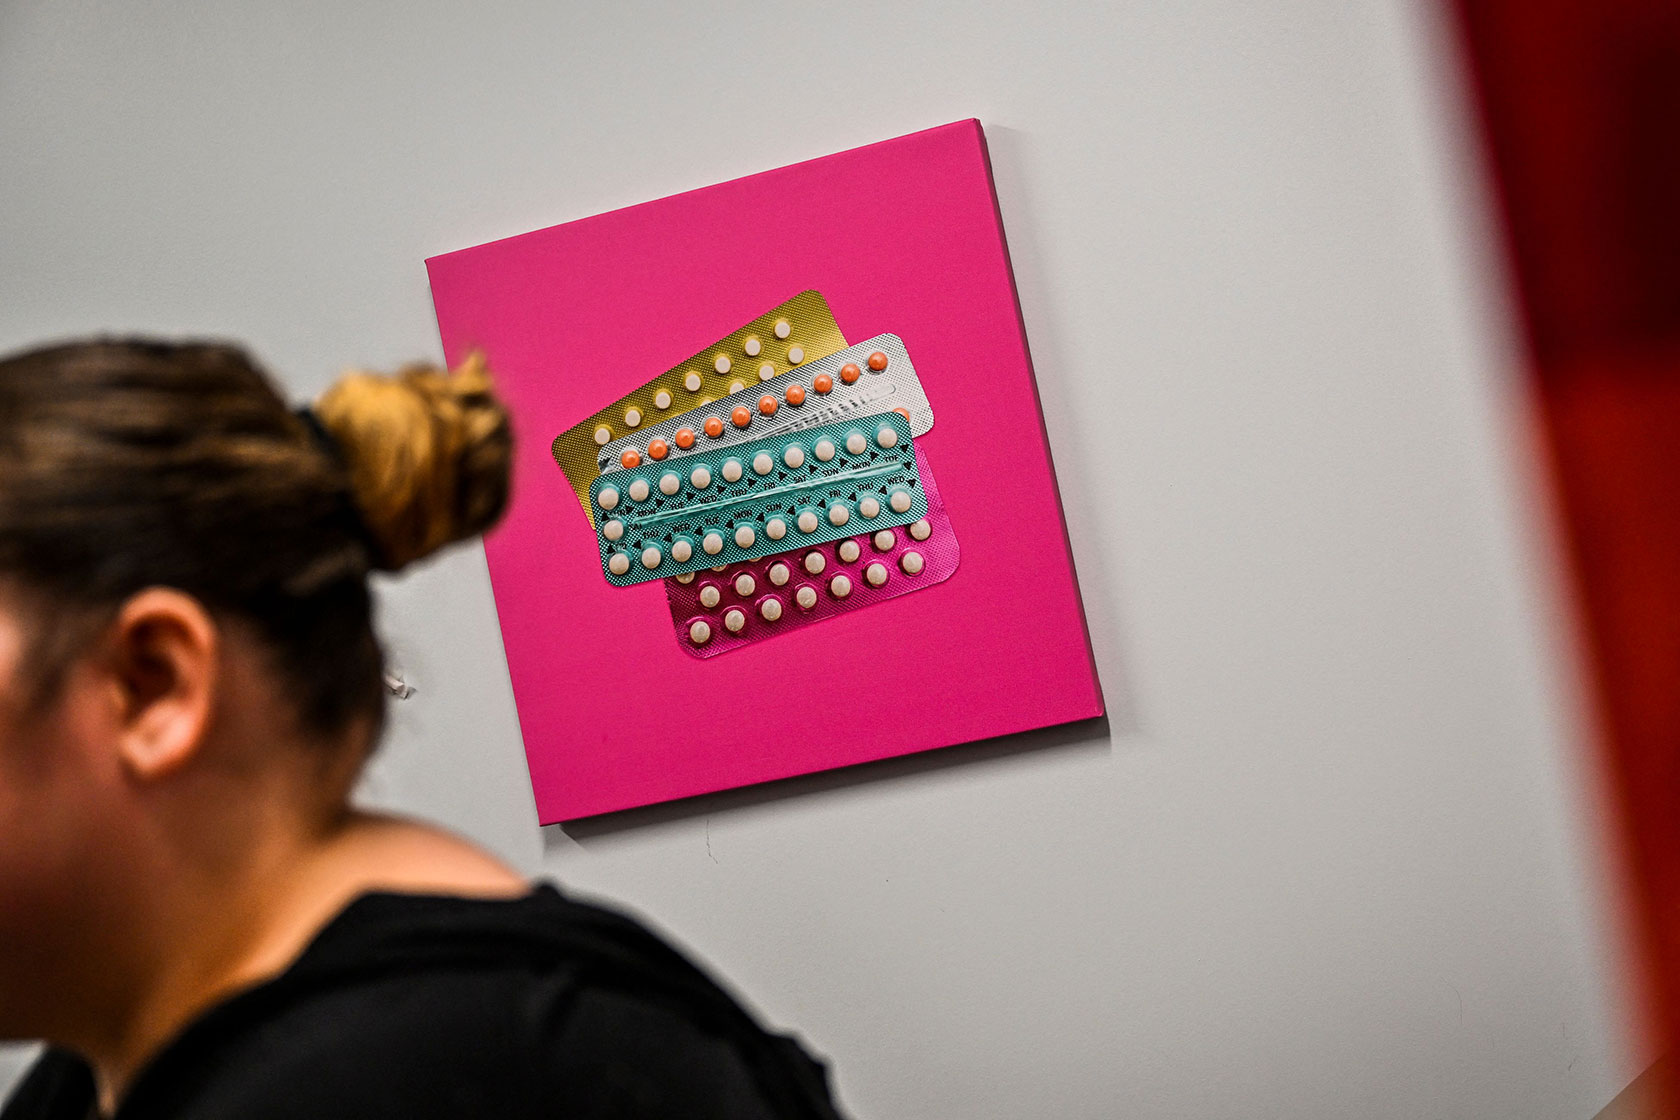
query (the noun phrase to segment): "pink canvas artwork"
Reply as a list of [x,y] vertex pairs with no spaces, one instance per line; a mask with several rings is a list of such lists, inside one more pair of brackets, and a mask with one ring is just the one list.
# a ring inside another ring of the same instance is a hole
[[[972,119],[441,256],[427,261],[444,352],[452,364],[482,349],[513,413],[517,443],[511,511],[484,542],[539,815],[548,824],[1094,717],[1103,710],[982,132]],[[915,445],[931,464],[962,556],[955,574],[937,584],[716,656],[697,659],[678,645],[662,580],[615,588],[604,577],[594,531],[549,450],[554,436],[803,289],[820,290],[849,341],[892,331],[903,339],[937,419]]]

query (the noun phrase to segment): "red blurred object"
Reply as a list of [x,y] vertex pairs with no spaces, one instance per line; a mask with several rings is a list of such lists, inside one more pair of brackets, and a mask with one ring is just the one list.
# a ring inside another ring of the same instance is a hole
[[1618,801],[1656,1032],[1665,1052],[1680,1051],[1680,375],[1680,4],[1670,0],[1461,0],[1458,5],[1500,192],[1595,681],[1608,772]]

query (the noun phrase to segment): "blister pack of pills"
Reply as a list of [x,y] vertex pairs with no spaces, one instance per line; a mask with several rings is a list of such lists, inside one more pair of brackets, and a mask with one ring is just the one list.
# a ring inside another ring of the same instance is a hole
[[807,289],[559,434],[552,443],[552,453],[587,513],[595,520],[589,500],[589,485],[598,474],[598,452],[602,446],[668,416],[680,414],[775,377],[843,349],[847,345],[822,294]]
[[885,413],[692,455],[670,464],[651,462],[595,478],[588,497],[597,515],[596,535],[604,574],[613,585],[626,586],[722,564],[746,561],[809,544],[822,544],[869,530],[909,524],[925,517],[927,506],[908,421],[896,413]]
[[903,527],[886,528],[832,542],[666,580],[666,589],[677,642],[696,657],[707,658],[943,582],[957,570],[961,552],[926,460],[918,453],[918,467],[927,499],[927,516]]
[[600,474],[679,457],[839,421],[886,412],[897,412],[909,421],[912,435],[920,438],[933,427],[933,413],[902,340],[894,334],[884,334],[749,386],[694,410],[663,419],[607,443],[598,449],[597,469]]

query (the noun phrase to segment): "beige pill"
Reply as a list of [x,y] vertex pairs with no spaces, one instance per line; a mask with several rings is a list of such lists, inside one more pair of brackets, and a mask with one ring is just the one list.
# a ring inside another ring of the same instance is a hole
[[739,633],[745,626],[747,619],[744,611],[737,607],[731,607],[723,616],[724,626],[732,633]]
[[777,339],[787,339],[791,333],[791,325],[787,319],[778,319],[774,326],[774,334]]
[[616,488],[609,486],[603,488],[598,492],[596,500],[601,509],[610,511],[616,508],[620,501],[620,493]]
[[702,550],[708,555],[715,556],[723,550],[724,540],[721,534],[714,530],[704,534],[702,541]]
[[889,496],[889,505],[894,512],[901,514],[907,512],[913,505],[912,497],[906,490],[896,489]]
[[639,409],[632,407],[625,411],[624,418],[627,426],[633,428],[638,427],[642,420],[642,414]]
[[810,510],[804,510],[798,516],[796,522],[798,529],[803,533],[809,534],[817,531],[820,523],[816,513]]
[[752,464],[755,473],[761,476],[769,474],[774,468],[774,459],[768,452],[760,451],[753,457]]
[[758,371],[758,375],[761,381],[765,381],[769,380],[775,376],[775,368],[773,364],[769,362],[765,362],[760,365]]
[[799,587],[795,594],[796,603],[803,609],[810,610],[817,604],[818,598],[816,590],[808,585]]
[[790,570],[785,563],[778,561],[771,565],[766,575],[772,584],[779,587],[785,585],[790,577]]
[[672,543],[671,552],[672,558],[679,563],[686,563],[693,557],[693,548],[691,542],[685,539],[679,539]]
[[805,463],[805,455],[803,449],[797,444],[791,444],[784,450],[783,457],[784,464],[791,469],[797,469]]
[[760,605],[759,610],[762,617],[767,621],[773,622],[778,620],[782,617],[783,609],[780,601],[772,597],[764,600]]
[[741,479],[743,472],[742,464],[736,459],[729,459],[722,465],[721,470],[722,477],[726,482],[733,483]]
[[661,410],[665,410],[671,408],[672,400],[671,394],[667,391],[662,389],[657,391],[654,400],[655,407]]
[[669,496],[675,495],[681,489],[681,478],[673,472],[667,472],[660,477],[659,488],[662,494]]
[[848,563],[855,562],[860,556],[860,547],[855,540],[845,540],[838,546],[837,553],[841,561]]
[[738,379],[730,381],[729,389],[729,393],[733,394],[742,392],[745,388],[745,383]]
[[700,374],[694,371],[689,371],[686,375],[684,381],[684,386],[687,391],[692,392],[699,392],[703,383]]
[[732,363],[727,355],[720,354],[716,356],[714,363],[714,369],[719,374],[727,374],[732,367]]
[[629,557],[622,553],[615,553],[608,559],[608,569],[613,575],[623,576],[628,572],[630,565]]
[[762,352],[762,345],[757,336],[749,336],[744,340],[743,347],[744,353],[750,357],[756,357]]
[[885,565],[879,562],[874,562],[866,567],[864,575],[867,582],[873,587],[879,587],[885,584],[888,578],[888,571]]
[[873,539],[874,547],[879,551],[888,551],[896,545],[896,536],[889,528],[875,532]]
[[609,541],[618,541],[624,535],[624,524],[620,520],[612,519],[605,522],[602,526],[602,535]]
[[765,528],[766,536],[773,541],[779,541],[786,536],[788,529],[786,522],[777,516],[767,521]]
[[645,479],[639,478],[632,481],[627,488],[627,492],[632,500],[638,502],[646,501],[650,495],[650,487]]
[[918,552],[911,550],[904,553],[900,559],[900,566],[908,575],[918,575],[924,570],[925,564],[923,556]]
[[861,455],[867,450],[867,440],[861,432],[853,432],[848,435],[846,442],[846,450],[853,455]]
[[686,572],[678,575],[674,577],[678,583],[686,585],[692,583],[696,577],[696,573],[692,572]]
[[838,574],[831,579],[829,587],[831,594],[837,599],[843,599],[849,596],[852,590],[852,580],[844,574]]
[[690,476],[690,484],[697,489],[705,489],[711,484],[712,478],[710,470],[705,465],[695,467]]
[[827,516],[830,523],[836,527],[844,526],[850,519],[850,510],[842,503],[837,502],[829,508]]
[[756,590],[756,582],[751,572],[742,572],[734,582],[734,588],[737,594],[744,598],[752,595]]
[[787,353],[787,360],[790,365],[797,365],[803,362],[804,358],[804,352],[802,347],[796,346],[790,347]]
[[756,534],[754,528],[750,525],[742,525],[735,530],[734,539],[737,546],[743,549],[750,549],[756,542]]
[[689,629],[689,636],[692,643],[697,646],[706,644],[712,638],[712,631],[708,622],[704,619],[694,620]]
[[814,575],[820,574],[826,568],[826,559],[823,553],[813,550],[804,557],[803,566],[808,573]]
[[897,430],[889,424],[882,424],[876,434],[876,442],[881,448],[890,449],[896,447],[899,438]]
[[595,442],[599,445],[604,445],[610,441],[612,437],[610,429],[604,425],[596,427],[594,434]]
[[860,499],[858,509],[860,515],[867,519],[872,519],[880,513],[880,504],[877,498],[871,495]]
[[708,609],[712,609],[719,605],[721,598],[721,591],[717,586],[708,584],[702,587],[699,596],[701,604]]
[[813,454],[818,461],[825,462],[832,460],[837,452],[835,444],[826,437],[817,442],[813,450]]
[[643,550],[640,560],[643,566],[649,570],[656,569],[662,563],[663,555],[659,548],[651,546]]
[[931,525],[927,518],[923,518],[912,524],[908,530],[911,537],[917,541],[926,541],[931,534]]

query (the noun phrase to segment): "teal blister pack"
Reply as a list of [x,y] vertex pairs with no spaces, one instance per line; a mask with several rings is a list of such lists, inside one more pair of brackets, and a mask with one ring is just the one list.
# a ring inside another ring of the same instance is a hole
[[610,584],[624,586],[767,556],[806,545],[827,543],[870,530],[911,524],[927,514],[927,500],[917,467],[909,420],[890,411],[686,456],[671,463],[655,462],[597,477],[589,486],[603,571]]

